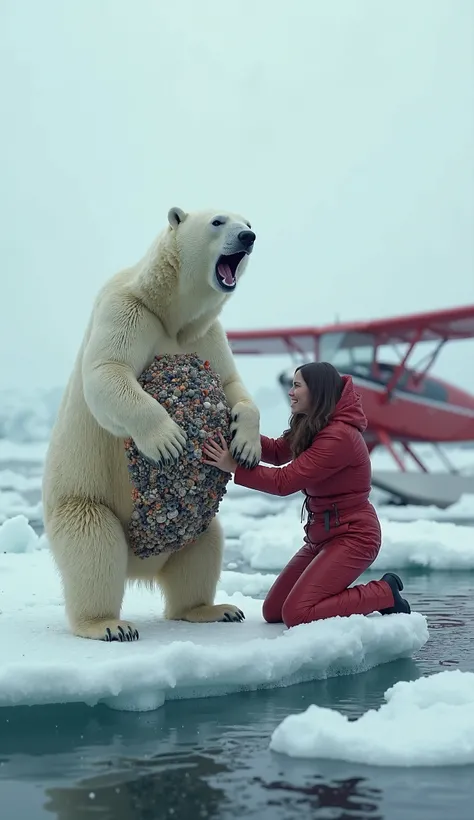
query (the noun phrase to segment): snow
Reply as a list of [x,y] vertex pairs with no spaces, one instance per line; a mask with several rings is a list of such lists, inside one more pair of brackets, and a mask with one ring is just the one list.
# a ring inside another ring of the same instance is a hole
[[379,512],[394,521],[405,521],[428,520],[440,522],[441,521],[454,521],[459,523],[474,520],[474,494],[465,494],[460,497],[458,501],[451,505],[447,508],[441,509],[433,505],[429,506],[408,505],[400,506],[391,505],[386,507],[379,505]]
[[220,587],[229,594],[239,591],[246,595],[254,596],[257,595],[266,595],[277,576],[269,573],[247,573],[231,571],[228,569],[222,571],[220,581]]
[[[452,444],[440,445],[450,463],[462,474],[469,475],[474,475],[474,452],[472,446],[463,447]],[[412,450],[421,460],[429,471],[437,472],[446,468],[435,447],[430,444],[411,444]],[[370,457],[374,471],[390,469],[394,469],[393,456],[384,448],[376,448]],[[410,457],[405,457],[399,446],[395,445],[396,450],[404,463],[407,470],[411,472],[416,472],[420,469]]]
[[350,720],[338,711],[312,704],[304,712],[285,717],[272,734],[270,748],[276,752],[299,758],[319,758],[340,760],[379,766],[450,766],[474,763],[474,673],[448,670],[410,682],[398,682],[384,693],[385,701],[377,710],[369,710],[356,720]]
[[46,455],[48,445],[48,441],[39,441],[31,443],[27,443],[12,441],[5,439],[0,439],[0,463],[10,462],[25,463],[43,463]]
[[46,539],[38,536],[28,522],[28,519],[23,515],[19,515],[5,521],[0,528],[0,553],[28,553],[42,548],[47,544]]
[[0,469],[0,491],[17,491],[18,493],[32,491],[41,492],[41,476],[31,477],[25,476],[10,469]]
[[[253,571],[269,573],[279,572],[303,544],[303,529],[300,521],[301,505],[299,497],[288,499],[265,497],[247,490],[237,493],[233,484],[221,505],[220,516],[226,537]],[[415,521],[392,521],[381,517],[382,546],[379,554],[369,571],[380,574],[388,570],[404,569],[443,570],[474,570],[474,543],[471,527],[444,521],[421,520]],[[2,471],[0,471],[0,550],[5,551],[27,551],[32,548],[32,534],[28,532],[27,522],[38,523],[42,518],[42,503],[28,504],[18,490],[1,490]],[[266,593],[273,580],[273,575],[265,580],[255,580],[246,589],[246,594]],[[22,538],[18,531],[11,541],[13,521],[21,524],[25,546],[21,548]],[[48,547],[44,537],[34,548]],[[22,483],[9,477],[9,486]],[[38,478],[30,478],[31,485],[34,489]],[[238,579],[229,580],[235,590]],[[4,533],[3,527],[8,527],[8,538]]]
[[[256,493],[230,483],[219,514],[232,555],[221,575],[217,601],[230,600],[243,608],[247,617],[243,624],[195,625],[162,621],[160,596],[138,588],[127,589],[122,615],[136,622],[142,639],[136,644],[104,644],[73,637],[66,624],[59,578],[54,568],[45,535],[41,533],[42,508],[40,498],[42,466],[47,445],[44,441],[28,441],[36,425],[26,418],[16,441],[0,440],[0,645],[3,653],[0,674],[0,705],[38,704],[66,702],[104,703],[114,709],[137,710],[156,709],[169,699],[204,697],[252,689],[288,686],[298,682],[360,672],[391,660],[412,655],[428,640],[427,621],[421,614],[339,618],[286,630],[283,625],[267,625],[262,621],[260,597],[266,594],[278,572],[302,544],[301,497],[282,498]],[[402,568],[474,570],[474,545],[471,541],[471,528],[443,520],[434,522],[434,511],[424,508],[384,507],[384,497],[373,494],[382,523],[383,545],[373,571]],[[474,519],[473,497],[465,497],[448,511],[435,511],[439,518]],[[251,571],[236,571],[246,561]]]
[[[336,618],[287,630],[284,626],[264,624],[261,614],[261,602],[236,591],[232,595],[219,590],[217,603],[228,600],[242,608],[247,616],[245,622],[198,625],[160,620],[161,602],[158,595],[136,587],[127,589],[122,613],[139,627],[141,640],[133,644],[105,643],[76,638],[67,630],[59,580],[48,549],[20,554],[8,552],[0,556],[0,591],[3,611],[0,615],[0,645],[2,649],[2,664],[0,670],[0,706],[77,702],[93,705],[102,702],[114,709],[141,711],[159,708],[166,700],[221,695],[240,691],[286,686],[305,681],[361,672],[397,658],[410,656],[424,645],[428,638],[427,621],[421,614]],[[224,575],[221,583],[235,584],[235,575]]]
[[[381,518],[382,538],[382,547],[370,570],[379,573],[384,571],[407,568],[431,570],[474,570],[474,541],[471,527],[449,522],[437,522],[426,520],[403,522]],[[243,557],[253,569],[261,571],[280,571],[303,544],[303,532],[299,517],[300,507],[292,502],[285,510],[273,516],[253,521],[249,519],[238,541],[239,549]]]
[[370,569],[376,571],[387,570],[394,566],[398,568],[421,568],[433,570],[474,570],[474,543],[472,527],[445,522],[424,521],[424,520],[407,523],[381,520],[383,542],[379,555]]
[[42,521],[42,503],[40,502],[32,505],[27,503],[21,494],[15,491],[0,491],[0,523],[6,522],[9,519],[21,515],[32,521]]

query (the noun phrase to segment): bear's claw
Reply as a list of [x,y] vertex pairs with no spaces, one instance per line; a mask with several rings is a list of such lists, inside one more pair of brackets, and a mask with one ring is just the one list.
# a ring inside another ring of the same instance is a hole
[[231,411],[231,423],[230,427],[231,441],[229,449],[233,458],[242,466],[248,468],[255,467],[260,462],[261,454],[261,442],[259,430],[259,414],[257,409],[253,406],[242,402],[238,402]]
[[259,460],[256,457],[252,458],[248,457],[246,458],[242,458],[242,450],[235,452],[231,452],[234,459],[242,466],[248,469],[251,469],[255,467],[259,464]]
[[234,622],[238,621],[240,622],[244,620],[245,616],[243,612],[239,609],[237,609],[236,612],[226,612],[223,617],[221,622]]
[[251,447],[247,445],[243,447],[238,448],[235,444],[231,444],[230,450],[232,457],[236,460],[238,464],[246,468],[252,468],[258,465],[260,460]]
[[166,617],[172,620],[183,620],[195,623],[235,622],[240,622],[245,619],[245,615],[239,608],[232,604],[219,604],[215,605],[206,605],[198,606],[184,613],[174,615],[166,614]]
[[118,635],[113,634],[110,628],[107,627],[103,641],[108,642],[118,641],[119,642],[129,641],[134,641],[139,639],[139,633],[137,629],[133,629],[130,625],[125,632],[121,624],[117,628]]
[[93,619],[79,622],[72,625],[73,632],[77,637],[108,642],[127,642],[139,640],[139,633],[133,624],[127,621],[111,618],[105,619]]
[[144,460],[149,462],[152,466],[159,470],[170,467],[178,463],[180,457],[171,457],[164,459],[160,458],[156,459],[153,459],[147,456],[141,451],[139,451]]
[[187,439],[185,431],[169,417],[156,426],[158,427],[146,436],[135,436],[134,441],[138,450],[144,458],[155,466],[161,469],[168,461],[170,465],[176,464],[184,451]]

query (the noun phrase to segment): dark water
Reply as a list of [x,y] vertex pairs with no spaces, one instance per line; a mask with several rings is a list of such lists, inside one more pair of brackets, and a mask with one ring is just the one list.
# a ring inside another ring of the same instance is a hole
[[[294,760],[270,751],[268,747],[272,732],[287,714],[305,710],[310,703],[336,708],[353,718],[382,703],[384,691],[399,680],[411,680],[449,668],[474,671],[474,573],[412,572],[401,572],[412,607],[428,616],[430,641],[412,660],[394,661],[363,674],[347,676],[281,689],[198,700],[168,702],[156,712],[139,714],[112,711],[101,705],[93,709],[83,706],[0,709],[0,820],[181,820],[258,818],[262,820],[345,820],[471,820],[474,815],[474,766],[406,769],[371,767],[357,764],[319,760]],[[235,560],[242,571],[249,571],[229,543],[228,560]],[[22,473],[36,475],[39,465],[22,465]],[[36,504],[39,494],[33,490],[27,501]],[[31,522],[41,534],[42,522]]]
[[428,615],[431,639],[413,660],[392,662],[360,675],[353,675],[281,689],[208,699],[170,702],[156,712],[139,714],[115,712],[103,707],[78,706],[0,709],[0,820],[54,820],[133,820],[221,818],[265,818],[283,820],[310,818],[417,820],[469,820],[474,816],[474,766],[414,769],[379,768],[341,762],[292,760],[267,749],[272,731],[287,714],[304,710],[311,703],[335,707],[354,718],[383,701],[383,692],[398,680],[409,680],[448,668],[474,671],[474,573],[435,573],[427,574],[404,573],[405,589],[414,609]]

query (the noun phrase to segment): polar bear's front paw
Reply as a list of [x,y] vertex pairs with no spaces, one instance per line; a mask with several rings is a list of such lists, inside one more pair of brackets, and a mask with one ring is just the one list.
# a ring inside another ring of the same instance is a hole
[[183,452],[186,441],[186,434],[170,417],[159,423],[155,431],[143,436],[139,436],[135,437],[135,443],[138,449],[146,459],[160,467],[170,465],[177,461]]
[[260,462],[261,454],[261,447],[259,427],[259,414],[258,410],[255,406],[242,403],[238,403],[233,407],[231,412],[232,418],[231,428],[232,439],[230,450],[232,457],[242,466],[249,468],[255,467]]
[[123,620],[105,619],[104,620],[84,622],[74,628],[74,634],[79,637],[110,642],[129,642],[139,640],[139,633],[132,623]]

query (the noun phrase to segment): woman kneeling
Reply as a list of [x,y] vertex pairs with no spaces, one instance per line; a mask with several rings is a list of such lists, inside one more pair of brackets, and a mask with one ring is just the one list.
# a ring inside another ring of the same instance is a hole
[[381,547],[381,528],[376,512],[369,500],[371,485],[371,463],[367,446],[362,435],[368,423],[350,376],[341,376],[330,363],[308,363],[296,369],[290,391],[291,417],[288,429],[276,440],[261,435],[262,461],[275,466],[247,469],[237,465],[222,437],[220,444],[210,440],[205,444],[206,463],[232,473],[236,484],[271,494],[286,496],[301,490],[306,495],[303,506],[307,511],[304,545],[294,556],[276,579],[263,604],[263,616],[267,622],[282,622],[289,627],[321,619],[378,611],[384,614],[411,612],[409,604],[400,594],[403,584],[395,573],[387,573],[380,579],[348,588],[375,560]]

